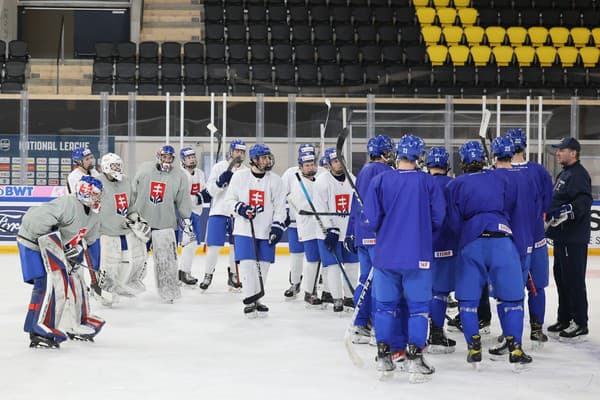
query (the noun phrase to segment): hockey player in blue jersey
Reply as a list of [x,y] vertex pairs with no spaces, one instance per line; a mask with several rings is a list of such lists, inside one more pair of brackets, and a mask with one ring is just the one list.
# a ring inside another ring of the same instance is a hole
[[[354,193],[352,200],[352,204],[344,246],[348,251],[358,254],[360,271],[359,276],[359,283],[356,287],[354,295],[354,302],[357,303],[372,266],[375,248],[375,233],[360,222],[360,214],[362,210]],[[369,140],[367,146],[369,161],[360,171],[355,184],[361,199],[366,195],[369,184],[374,176],[392,169],[389,164],[394,162],[395,157],[393,143],[390,137],[386,135],[379,135]],[[352,337],[352,343],[370,343],[370,330],[368,326],[373,322],[373,312],[371,295],[372,285],[368,290],[354,322],[355,327]]]
[[[451,291],[454,291],[454,276],[457,259],[457,244],[456,236],[445,223],[434,238],[433,246],[432,279],[432,298],[430,306],[430,329],[427,348],[429,353],[451,353],[455,351],[456,341],[446,337],[443,330],[447,306],[448,297]],[[433,176],[435,184],[444,192],[447,183],[453,179],[448,176],[450,154],[442,147],[432,147],[427,154],[426,163],[429,174]]]
[[457,265],[455,277],[456,297],[458,301],[463,331],[468,347],[467,362],[477,366],[481,361],[481,338],[478,331],[477,309],[483,286],[488,283],[493,290],[493,296],[504,304],[503,332],[507,339],[509,350],[509,360],[511,364],[518,365],[531,362],[531,358],[522,351],[521,341],[523,322],[523,301],[524,293],[522,273],[518,253],[512,239],[512,235],[506,210],[512,209],[515,199],[510,197],[512,192],[508,179],[504,176],[484,169],[484,149],[479,141],[471,141],[462,145],[459,151],[462,169],[465,173],[448,183],[448,223],[459,237],[459,251],[460,261]]
[[[374,322],[378,347],[377,368],[382,376],[390,375],[395,368],[391,354],[404,351],[408,362],[409,382],[416,383],[426,380],[436,370],[423,359],[423,350],[426,345],[432,282],[431,264],[433,260],[432,246],[434,234],[441,228],[446,212],[446,203],[443,192],[431,176],[417,169],[417,162],[424,152],[425,144],[421,138],[408,134],[400,139],[396,148],[397,170],[382,173],[373,178],[366,194],[362,221],[375,232],[377,238],[373,263],[373,290],[376,311]],[[409,315],[406,330],[401,307],[406,300]]]
[[[491,152],[495,160],[495,169],[493,173],[505,176],[509,183],[509,189],[513,191],[511,195],[515,200],[511,208],[506,210],[509,218],[513,241],[520,257],[523,285],[526,284],[530,268],[530,262],[533,245],[534,222],[539,212],[538,192],[535,188],[535,183],[521,170],[512,168],[511,160],[514,153],[514,144],[511,138],[507,136],[501,136],[494,139],[491,145]],[[508,342],[501,337],[501,343],[489,349],[489,353],[495,357],[505,356],[508,352]],[[504,325],[505,311],[505,305],[498,299],[497,306],[498,315],[502,325]]]
[[545,290],[549,282],[549,259],[544,227],[544,214],[550,206],[552,199],[553,185],[551,176],[543,165],[525,160],[524,152],[527,145],[527,137],[521,129],[509,129],[506,134],[512,139],[515,147],[515,153],[512,159],[513,168],[519,169],[529,176],[534,182],[538,192],[539,210],[535,223],[533,236],[534,244],[530,259],[530,266],[531,280],[527,286],[528,292],[528,304],[531,330],[530,339],[540,344],[549,340],[542,330],[545,316],[546,299]]

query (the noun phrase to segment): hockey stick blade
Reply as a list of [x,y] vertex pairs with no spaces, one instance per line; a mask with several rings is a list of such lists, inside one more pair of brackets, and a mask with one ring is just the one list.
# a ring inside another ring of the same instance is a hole
[[485,109],[482,114],[482,119],[479,132],[479,137],[485,139],[487,131],[491,117],[491,112],[487,109]]
[[338,136],[336,143],[336,151],[338,158],[340,158],[343,151],[343,147],[349,133],[349,132],[348,128],[344,128]]
[[367,279],[366,279],[357,302],[352,316],[351,321],[344,335],[344,344],[348,355],[352,362],[356,367],[361,368],[364,366],[364,362],[362,359],[354,349],[351,336],[354,328],[354,324],[357,316],[360,310],[363,305],[373,278],[373,268],[371,268],[368,275]]

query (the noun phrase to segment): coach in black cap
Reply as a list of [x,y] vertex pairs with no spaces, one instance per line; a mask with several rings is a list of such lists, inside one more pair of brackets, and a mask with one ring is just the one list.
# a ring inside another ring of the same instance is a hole
[[587,171],[581,164],[579,160],[581,148],[580,144],[574,137],[563,138],[557,145],[551,145],[556,149],[556,159],[564,167],[555,180],[552,203],[546,217],[547,225],[546,236],[554,241],[554,260],[553,271],[558,293],[558,317],[556,323],[548,327],[548,332],[558,334],[562,341],[572,341],[588,335],[588,306],[585,279],[587,260],[587,252],[590,235],[590,212],[592,203],[591,186],[591,179]]

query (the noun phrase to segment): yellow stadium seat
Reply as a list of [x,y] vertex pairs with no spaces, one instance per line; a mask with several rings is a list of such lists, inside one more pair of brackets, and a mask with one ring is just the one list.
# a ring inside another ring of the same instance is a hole
[[540,66],[544,67],[548,67],[553,65],[556,59],[556,50],[554,47],[546,46],[541,46],[536,49],[536,53]]
[[490,46],[494,47],[502,45],[505,39],[506,34],[506,30],[502,27],[498,26],[491,26],[486,28],[485,29],[485,33]]
[[510,65],[513,59],[513,48],[509,46],[497,46],[492,49],[497,65],[501,67]]
[[588,28],[584,27],[575,27],[570,30],[570,34],[573,41],[575,47],[585,47],[588,43],[590,39],[591,32]]
[[421,31],[422,36],[427,46],[438,44],[440,41],[442,30],[439,26],[435,25],[429,25],[423,27]]
[[492,52],[491,48],[488,46],[484,46],[478,45],[480,46],[475,46],[471,47],[471,53],[473,61],[476,66],[486,66],[490,60]]
[[530,46],[520,46],[513,49],[518,62],[519,66],[524,67],[529,67],[533,62],[535,58],[536,52],[534,47]]
[[450,3],[450,0],[433,0],[434,7],[439,8],[444,7],[448,7]]
[[465,8],[470,6],[471,0],[454,0],[453,3],[455,8],[459,9],[461,8]]
[[591,35],[594,41],[594,43],[596,47],[600,47],[600,28],[593,28],[591,31]]
[[579,53],[576,47],[569,46],[558,47],[557,52],[558,56],[563,67],[573,67],[577,60]]
[[449,48],[449,52],[450,58],[454,66],[464,66],[468,60],[469,55],[470,51],[468,47],[463,45],[459,45],[457,46],[453,46]]
[[413,0],[412,2],[415,8],[426,7],[428,7],[430,2],[430,0]]
[[528,33],[531,43],[531,45],[535,47],[544,46],[547,40],[548,35],[548,31],[545,27],[536,26],[528,28]]
[[476,21],[477,21],[478,13],[477,9],[469,7],[465,8],[459,8],[458,11],[458,16],[461,24],[466,27],[466,26],[470,26],[475,25]]
[[427,53],[431,62],[432,66],[440,66],[445,64],[448,54],[448,48],[443,45],[435,45],[427,47]]
[[522,46],[527,38],[527,31],[524,27],[510,26],[506,31],[509,41],[512,47]]
[[553,27],[549,29],[549,34],[552,41],[552,45],[557,48],[565,46],[565,45],[569,39],[569,29],[564,27]]
[[468,43],[470,47],[476,46],[482,43],[485,31],[482,27],[478,26],[469,26],[464,28],[464,33]]
[[452,25],[456,22],[457,10],[454,8],[444,7],[442,8],[438,8],[437,10],[437,14],[439,21],[442,26],[447,26]]
[[454,46],[458,45],[462,41],[463,35],[463,31],[462,27],[458,26],[447,26],[442,29],[442,31],[445,41],[448,46]]
[[434,21],[436,16],[436,11],[434,8],[428,7],[422,7],[416,9],[416,13],[418,21],[421,26],[431,25]]
[[579,49],[582,60],[584,67],[591,68],[596,66],[600,57],[600,49],[593,47],[583,47]]

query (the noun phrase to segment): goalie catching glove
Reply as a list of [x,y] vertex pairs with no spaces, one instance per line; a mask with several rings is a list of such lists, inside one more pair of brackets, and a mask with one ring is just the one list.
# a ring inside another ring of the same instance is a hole
[[137,212],[133,212],[128,215],[126,219],[126,224],[139,239],[145,243],[146,243],[150,240],[151,232],[148,222],[143,219]]

